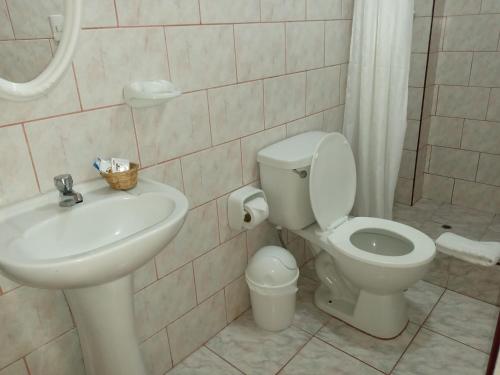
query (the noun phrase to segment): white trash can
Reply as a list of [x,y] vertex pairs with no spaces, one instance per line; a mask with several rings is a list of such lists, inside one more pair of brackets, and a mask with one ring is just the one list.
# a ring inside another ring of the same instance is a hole
[[294,316],[296,299],[297,283],[299,272],[295,259],[291,253],[285,249],[277,246],[266,246],[257,251],[250,261],[245,273],[247,283],[250,290],[251,303],[254,318],[257,325],[266,330],[273,331],[279,331],[288,327],[292,322]]

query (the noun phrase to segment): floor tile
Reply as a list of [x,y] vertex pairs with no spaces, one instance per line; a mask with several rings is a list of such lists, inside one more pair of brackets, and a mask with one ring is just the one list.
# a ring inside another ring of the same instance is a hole
[[396,221],[418,228],[423,222],[430,221],[432,217],[435,212],[440,206],[440,204],[427,199],[422,199],[413,206],[396,203],[393,210],[393,219]]
[[302,329],[312,334],[314,334],[332,317],[316,307],[314,303],[314,294],[319,284],[316,282],[307,278],[301,277],[298,282],[298,286],[299,290],[297,294],[296,309],[293,324],[297,327]]
[[300,268],[300,275],[309,279],[314,280],[319,282],[319,279],[316,273],[315,266],[315,261],[313,258],[311,261],[307,262],[304,266]]
[[484,375],[488,358],[486,354],[435,333],[422,329],[410,346],[393,372],[393,375]]
[[422,324],[443,293],[444,292],[444,288],[423,281],[419,281],[405,292],[408,303],[409,320],[416,324]]
[[220,375],[238,375],[242,373],[229,364],[205,347],[201,347],[182,362],[168,372],[168,375],[211,375],[215,374]]
[[316,338],[313,338],[286,366],[279,374],[282,375],[302,375],[306,374],[323,375],[361,375],[380,375],[380,372],[358,360],[338,350]]
[[410,323],[403,333],[395,339],[389,340],[385,340],[377,339],[349,326],[339,320],[333,319],[317,333],[318,337],[343,351],[384,372],[389,372],[396,363],[418,330],[418,326],[414,324]]
[[425,324],[425,327],[480,350],[484,352],[489,352],[491,348],[491,344],[494,333],[495,323],[499,312],[499,308],[484,302],[447,290]]
[[236,320],[208,342],[207,346],[216,353],[248,375],[269,375],[274,374],[282,368],[299,350],[312,336],[294,326],[292,326],[281,332],[271,332],[263,330],[257,327],[254,321],[250,311],[249,311]]
[[494,215],[486,212],[454,205],[448,205],[446,204],[441,206],[438,210],[436,210],[431,220],[440,224],[447,224],[453,227],[451,231],[461,235],[475,239],[480,239],[492,222]]

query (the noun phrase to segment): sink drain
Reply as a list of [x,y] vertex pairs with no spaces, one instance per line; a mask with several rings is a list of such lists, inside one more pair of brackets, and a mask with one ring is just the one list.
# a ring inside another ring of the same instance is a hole
[[447,224],[443,224],[442,227],[444,229],[452,229],[452,226]]

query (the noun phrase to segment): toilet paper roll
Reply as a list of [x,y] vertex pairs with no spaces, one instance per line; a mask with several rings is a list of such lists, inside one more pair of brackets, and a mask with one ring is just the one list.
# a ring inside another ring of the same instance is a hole
[[246,219],[243,225],[244,229],[252,229],[263,222],[268,218],[269,214],[269,208],[267,203],[263,197],[259,197],[251,200],[244,204],[245,214],[249,215],[250,220]]

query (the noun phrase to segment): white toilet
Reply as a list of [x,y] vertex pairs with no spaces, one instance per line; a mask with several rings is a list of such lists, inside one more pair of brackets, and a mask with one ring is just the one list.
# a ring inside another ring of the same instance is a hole
[[340,133],[308,132],[287,139],[262,149],[258,154],[262,187],[266,194],[270,210],[269,221],[292,231],[313,244],[316,258],[316,271],[322,283],[315,293],[315,303],[322,310],[369,334],[381,338],[393,338],[404,330],[408,322],[408,316],[404,291],[423,277],[435,255],[435,246],[433,240],[423,233],[409,226],[391,221],[368,217],[348,218],[354,203],[356,188],[356,168],[353,154],[347,139]]

